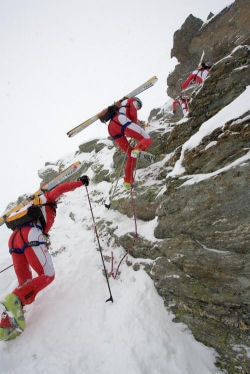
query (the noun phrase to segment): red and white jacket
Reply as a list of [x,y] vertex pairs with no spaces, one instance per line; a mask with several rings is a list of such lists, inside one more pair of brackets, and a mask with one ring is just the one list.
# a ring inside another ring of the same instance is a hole
[[137,101],[133,98],[130,98],[126,99],[121,102],[121,106],[119,109],[118,116],[121,114],[125,115],[128,118],[133,122],[137,124],[138,119],[137,115],[138,105]]
[[[83,186],[83,185],[81,181],[74,181],[70,182],[66,182],[59,185],[50,191],[48,191],[41,195],[40,197],[43,204],[48,203],[52,203],[52,204],[56,202],[62,194],[76,189],[77,188]],[[42,205],[42,211],[46,224],[44,231],[45,234],[47,234],[51,228],[54,222],[56,214],[56,209],[52,206],[48,205],[44,205],[43,207]]]
[[190,84],[199,84],[203,82],[206,78],[210,70],[210,68],[203,68],[201,69],[197,69],[192,72],[187,78],[183,84],[181,85],[181,89],[183,90],[187,88]]

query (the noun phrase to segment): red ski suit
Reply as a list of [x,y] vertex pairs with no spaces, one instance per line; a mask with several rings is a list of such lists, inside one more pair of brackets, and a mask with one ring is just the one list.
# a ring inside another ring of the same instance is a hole
[[180,105],[182,109],[183,113],[183,115],[186,115],[188,112],[188,104],[189,100],[188,99],[178,98],[180,99],[175,99],[173,103],[173,111],[175,114],[177,105]]
[[[36,221],[29,224],[24,225],[20,228],[14,230],[9,240],[9,249],[11,254],[15,272],[18,280],[19,285],[13,292],[21,301],[22,305],[31,304],[35,299],[37,293],[50,284],[54,280],[55,274],[54,268],[50,254],[48,250],[48,246],[45,239],[40,222]],[[42,203],[55,203],[57,200],[63,193],[71,191],[83,185],[81,181],[73,181],[60,184],[52,190],[47,192],[40,196]],[[47,234],[51,228],[54,222],[56,214],[56,204],[52,206],[48,205],[43,206],[42,209],[46,224],[44,231],[44,234]],[[38,276],[33,278],[31,268],[36,272]],[[27,243],[34,242],[35,240],[34,246],[27,246]]]
[[[118,113],[110,122],[108,127],[108,131],[110,135],[116,143],[121,150],[128,156],[127,161],[125,167],[125,171],[124,182],[133,183],[134,181],[134,170],[136,163],[136,158],[131,157],[131,150],[136,149],[144,151],[151,145],[153,141],[143,128],[138,125],[137,111],[139,108],[138,103],[135,98],[130,98],[122,101],[121,106]],[[132,138],[138,141],[137,145],[133,148],[129,143],[127,138]]]
[[199,84],[203,82],[206,78],[210,70],[209,68],[203,68],[195,70],[187,77],[187,78],[185,82],[181,85],[181,89],[183,90],[187,88],[190,84]]

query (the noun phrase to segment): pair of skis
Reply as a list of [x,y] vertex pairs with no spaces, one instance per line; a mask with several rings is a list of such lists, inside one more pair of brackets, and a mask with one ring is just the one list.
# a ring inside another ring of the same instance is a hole
[[18,211],[30,201],[34,197],[33,195],[34,195],[38,196],[42,194],[44,190],[50,190],[73,175],[74,174],[79,170],[81,165],[80,161],[76,161],[76,162],[72,164],[58,175],[50,181],[46,183],[39,189],[32,195],[26,198],[12,208],[5,212],[1,218],[0,216],[0,226],[4,224],[5,220],[5,218],[9,216],[11,214]]
[[[120,102],[124,99],[126,98],[130,98],[136,96],[151,87],[157,82],[158,78],[155,76],[152,77],[132,91],[130,92],[121,99],[115,102],[115,104],[119,103]],[[103,112],[103,110],[93,116],[77,126],[67,132],[68,137],[72,137],[76,135],[84,129],[86,128],[93,123],[98,120]]]

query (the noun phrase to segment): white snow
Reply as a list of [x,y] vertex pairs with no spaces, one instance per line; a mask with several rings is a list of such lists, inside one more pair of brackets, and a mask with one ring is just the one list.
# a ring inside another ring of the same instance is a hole
[[205,148],[205,150],[206,150],[216,145],[217,143],[217,141],[213,141],[209,143]]
[[[54,226],[51,231],[52,253],[57,253],[53,259],[56,271],[55,281],[39,294],[33,304],[25,307],[27,327],[21,336],[12,341],[0,343],[1,366],[0,372],[7,374],[83,374],[167,374],[214,374],[219,372],[214,363],[216,356],[215,351],[196,341],[186,325],[172,322],[174,316],[167,311],[150,278],[142,268],[136,272],[125,260],[120,267],[120,274],[116,279],[108,278],[114,302],[105,302],[110,296],[106,279],[103,274],[103,267],[91,215],[85,186],[62,196]],[[103,182],[97,185],[91,183],[88,189],[95,222],[104,217],[109,221],[117,234],[121,235],[134,230],[134,219],[128,218],[113,210],[105,208],[103,203],[108,194],[108,183]],[[110,257],[113,251],[115,260],[115,269],[125,251],[117,247],[105,227],[97,231],[105,259],[106,271],[111,272],[111,265],[106,256]],[[13,267],[0,274],[0,300],[17,286]],[[1,252],[1,270],[12,263],[6,247],[10,231],[2,225],[0,238]],[[137,221],[138,233],[152,240],[156,221],[146,222]],[[111,151],[106,162],[108,166],[112,156]],[[128,256],[131,263],[137,262],[132,257]],[[85,158],[87,154],[80,154],[81,158]]]
[[198,183],[202,181],[213,177],[230,169],[237,166],[246,164],[250,159],[250,151],[243,156],[238,158],[238,159],[224,167],[213,172],[205,174],[195,174],[190,176],[186,176],[184,177],[189,179],[180,186],[180,187],[187,186],[185,185],[190,185],[196,183]]

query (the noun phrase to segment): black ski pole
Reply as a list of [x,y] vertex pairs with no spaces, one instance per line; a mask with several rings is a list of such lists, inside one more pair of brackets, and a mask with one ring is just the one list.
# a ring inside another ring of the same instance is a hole
[[87,186],[85,186],[88,199],[89,203],[89,205],[91,213],[94,226],[95,233],[97,240],[101,257],[104,270],[106,279],[109,292],[110,296],[106,301],[106,302],[110,301],[113,302],[113,297],[111,291],[110,285],[109,282],[106,268],[102,252],[102,248],[101,247],[98,233],[95,221],[94,216],[90,199]]
[[1,273],[13,266],[13,264],[12,264],[8,266],[2,270],[0,272]]

